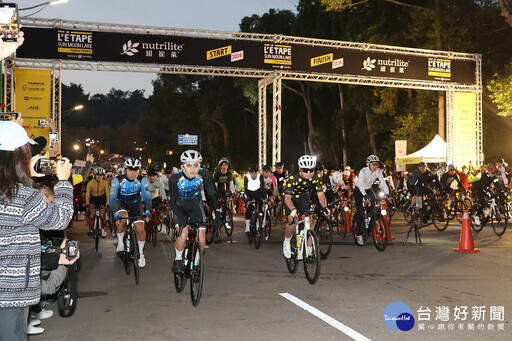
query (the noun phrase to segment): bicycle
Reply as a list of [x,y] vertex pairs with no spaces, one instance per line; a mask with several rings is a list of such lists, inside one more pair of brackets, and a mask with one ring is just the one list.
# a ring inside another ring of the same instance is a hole
[[370,235],[372,236],[376,249],[381,252],[386,249],[388,242],[388,237],[387,233],[388,229],[387,223],[381,212],[381,201],[377,198],[372,198],[364,201],[363,204],[364,209],[363,218],[363,224],[361,227],[362,242],[359,241],[356,234],[356,228],[353,228],[353,237],[356,245],[363,246]]
[[[204,278],[204,266],[202,246],[197,237],[197,230],[198,226],[194,224],[196,226],[190,226],[187,241],[183,253],[184,257],[185,271],[180,273],[174,273],[174,280],[176,291],[180,294],[184,289],[187,279],[190,279],[190,290],[192,305],[196,307],[199,303],[201,298]],[[182,230],[180,229],[177,236],[181,235]]]
[[305,213],[302,213],[295,217],[289,225],[293,225],[298,220],[295,231],[292,235],[290,242],[291,250],[291,258],[285,258],[288,270],[291,274],[295,274],[297,270],[299,261],[303,261],[305,276],[310,284],[315,284],[320,276],[320,255],[318,238],[315,232],[311,228],[309,215],[315,212],[310,211]]
[[420,246],[421,244],[422,246],[421,233],[420,231],[422,226],[418,226],[418,218],[420,218],[420,214],[415,205],[412,209],[412,216],[411,220],[412,220],[410,228],[403,243],[406,244],[412,230],[414,229],[416,245],[419,241]]
[[114,221],[113,214],[109,206],[107,206],[106,213],[106,229],[111,232],[111,235],[115,237],[117,235],[116,226],[115,222]]
[[[221,219],[227,236],[231,236],[233,232],[234,225],[233,224],[233,203],[232,196],[228,195],[225,201],[223,199],[220,203],[221,213]],[[219,232],[219,237],[220,235],[220,230]]]
[[346,237],[348,230],[352,228],[351,210],[349,206],[349,201],[346,199],[342,199],[334,202],[332,217],[333,224],[337,231],[340,238],[343,239]]
[[57,299],[58,305],[59,315],[63,317],[69,317],[73,315],[76,309],[77,301],[77,263],[70,265],[66,265],[67,269],[67,274],[57,293]]
[[[322,259],[326,259],[330,253],[332,249],[333,239],[333,223],[329,217],[324,215],[322,211],[318,209],[315,209],[314,212],[315,221],[314,226],[314,230],[319,240],[319,246],[320,254]],[[332,208],[332,204],[328,206]]]
[[470,213],[471,219],[471,227],[476,232],[480,232],[489,220],[494,231],[497,236],[502,236],[505,232],[508,224],[509,216],[507,211],[503,205],[499,201],[498,195],[494,194],[490,192],[486,192],[485,194],[487,198],[487,205],[481,209],[481,203],[476,202],[473,206]]
[[[99,239],[101,235],[101,224],[100,213],[100,209],[96,209],[95,214],[93,228],[92,232],[95,243],[95,250],[96,254],[98,252],[99,244]],[[89,215],[86,216],[89,217]]]
[[119,219],[127,219],[128,221],[125,232],[123,240],[125,251],[121,255],[123,261],[126,274],[130,276],[131,268],[133,266],[134,275],[136,284],[139,284],[139,268],[137,262],[140,256],[136,235],[135,228],[133,227],[133,223],[138,220],[143,220],[145,216],[137,216],[135,217],[122,217]]
[[161,223],[161,218],[160,214],[156,208],[152,208],[151,211],[150,221],[145,223],[146,237],[146,242],[151,242],[151,243],[155,248],[157,240],[157,235],[158,233],[157,228]]

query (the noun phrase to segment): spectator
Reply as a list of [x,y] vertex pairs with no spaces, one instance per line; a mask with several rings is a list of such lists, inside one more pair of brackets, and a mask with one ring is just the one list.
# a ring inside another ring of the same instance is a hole
[[11,341],[23,340],[27,339],[27,321],[29,306],[39,303],[40,297],[40,245],[39,230],[64,229],[71,219],[73,212],[72,189],[71,184],[65,180],[69,179],[71,166],[68,159],[64,158],[57,165],[57,176],[59,181],[55,187],[55,203],[47,203],[38,191],[32,187],[31,176],[41,176],[32,169],[41,156],[36,156],[31,159],[30,144],[35,144],[33,140],[29,139],[21,124],[21,115],[16,122],[8,121],[0,121],[0,340],[7,340]]

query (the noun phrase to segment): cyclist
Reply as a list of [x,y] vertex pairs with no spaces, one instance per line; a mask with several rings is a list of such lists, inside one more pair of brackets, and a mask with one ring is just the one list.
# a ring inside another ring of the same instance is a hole
[[88,219],[89,228],[88,235],[92,237],[92,233],[94,222],[94,218],[97,210],[100,209],[101,231],[102,238],[105,238],[107,234],[106,227],[106,206],[109,205],[109,183],[103,178],[104,174],[104,169],[100,167],[94,168],[94,179],[89,181],[86,188],[86,206],[90,208],[90,213]]
[[450,164],[448,167],[448,171],[442,175],[440,180],[441,186],[443,190],[447,195],[452,196],[452,193],[454,193],[454,189],[452,187],[455,181],[457,185],[457,189],[461,189],[464,190],[464,186],[463,185],[455,171],[455,167],[454,166]]
[[246,198],[246,203],[253,199],[255,205],[246,205],[245,220],[246,225],[245,232],[248,235],[250,232],[250,220],[252,216],[255,206],[261,203],[266,197],[265,179],[263,175],[258,173],[258,165],[254,165],[249,168],[249,172],[244,178],[244,191]]
[[499,191],[502,188],[497,177],[491,176],[486,165],[482,165],[480,168],[480,179],[472,183],[472,192],[476,200],[479,204],[477,213],[474,217],[474,220],[477,225],[481,224],[479,216],[481,215],[483,210],[487,205],[486,196],[492,186],[496,187]]
[[146,189],[150,196],[152,203],[152,207],[155,207],[160,212],[164,210],[163,201],[167,199],[166,193],[164,185],[158,176],[158,174],[155,168],[149,168],[147,173],[148,177],[148,181]]
[[278,189],[281,196],[283,195],[283,192],[285,188],[285,183],[288,178],[288,173],[284,168],[284,164],[281,162],[276,162],[275,166],[275,170],[272,174],[276,177],[278,186]]
[[[227,196],[235,193],[234,175],[229,168],[229,162],[227,158],[223,158],[218,162],[219,169],[214,175],[214,182],[218,192],[219,198],[226,204]],[[231,229],[231,226],[228,224],[226,224],[226,228]]]
[[[203,187],[212,200],[212,204],[215,211],[214,216],[214,224],[217,229],[223,224],[220,220],[220,208],[212,177],[209,172],[201,168],[202,157],[200,153],[194,150],[187,150],[181,154],[180,159],[182,163],[181,170],[176,172],[170,177],[169,182],[170,205],[174,215],[174,219],[177,223],[176,228],[182,230],[180,235],[175,242],[175,258],[172,269],[173,273],[182,273],[185,269],[183,258],[183,252],[188,236],[188,217],[191,224],[201,224],[205,222],[205,215],[202,202],[201,190]],[[204,250],[206,242],[206,228],[200,225],[198,236]]]
[[[333,185],[330,178],[327,170],[324,170],[324,166],[321,164],[317,162],[317,165],[315,166],[315,170],[320,177],[321,179],[322,188],[325,194],[328,203],[334,202],[334,198]],[[318,205],[318,197],[314,194],[316,193],[310,193],[311,199],[314,203]]]
[[[112,180],[110,191],[110,201],[111,207],[117,227],[117,233],[118,243],[116,252],[125,252],[123,240],[127,222],[119,219],[129,217],[142,216],[142,201],[144,201],[145,210],[144,214],[147,222],[150,216],[151,202],[150,196],[146,189],[148,186],[148,179],[139,174],[141,166],[140,160],[133,158],[128,158],[124,164],[125,174],[118,176]],[[136,220],[133,225],[136,233],[140,256],[138,260],[138,264],[139,268],[144,268],[147,264],[143,253],[146,237],[144,226],[144,220]]]
[[508,182],[507,173],[505,167],[509,166],[505,162],[503,158],[499,158],[495,161],[497,172],[497,176],[500,182],[503,186],[508,187]]
[[263,165],[262,168],[262,172],[261,174],[263,177],[266,193],[268,198],[273,201],[277,199],[279,195],[278,185],[277,178],[272,174],[271,169],[269,165]]
[[386,195],[389,195],[389,189],[386,184],[383,174],[379,168],[378,168],[380,160],[376,155],[369,155],[366,160],[367,167],[362,168],[359,173],[354,192],[356,207],[356,217],[355,221],[356,227],[356,237],[359,243],[363,244],[362,228],[364,213],[363,201],[367,195],[366,191],[372,187],[376,180],[379,180],[380,185]]
[[316,161],[315,157],[308,155],[303,155],[298,160],[299,174],[290,176],[286,184],[284,200],[285,206],[285,212],[287,216],[288,222],[285,227],[285,236],[283,244],[283,254],[285,258],[291,258],[291,251],[290,240],[298,222],[297,220],[298,212],[304,213],[310,211],[311,205],[309,198],[309,194],[311,190],[315,190],[322,209],[323,214],[328,215],[330,213],[327,207],[326,197],[322,189],[321,178],[315,171]]

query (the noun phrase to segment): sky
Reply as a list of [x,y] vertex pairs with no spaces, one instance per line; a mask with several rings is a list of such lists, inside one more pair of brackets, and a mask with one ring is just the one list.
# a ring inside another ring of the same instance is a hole
[[[261,15],[267,12],[270,8],[296,11],[297,0],[151,0],[70,0],[66,3],[47,7],[32,17],[59,19],[78,21],[152,26],[238,32],[241,18],[255,14]],[[85,94],[108,93],[113,88],[128,91],[143,89],[146,97],[151,96],[153,89],[151,82],[156,78],[156,74],[113,72],[63,71],[62,82],[67,85],[71,83],[82,84]],[[43,3],[47,1],[20,0],[16,1],[20,9]],[[32,14],[36,10],[20,10],[20,17]],[[30,44],[29,40],[23,44]]]

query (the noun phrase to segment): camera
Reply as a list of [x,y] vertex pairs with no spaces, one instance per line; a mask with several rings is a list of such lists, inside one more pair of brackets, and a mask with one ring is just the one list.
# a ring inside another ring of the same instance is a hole
[[77,255],[78,252],[77,241],[73,240],[68,240],[67,239],[65,248],[63,249],[63,253],[66,254],[67,259],[69,260],[74,259]]
[[50,132],[49,135],[49,144],[50,148],[53,148],[58,141],[58,132]]
[[18,118],[19,114],[18,112],[3,112],[5,113],[0,113],[0,121],[10,121]]
[[48,159],[40,159],[36,164],[35,169],[37,173],[40,173],[48,175],[54,175],[56,174],[57,160],[54,158],[50,158]]
[[18,11],[16,3],[0,3],[0,36],[4,42],[15,42],[19,36],[19,32]]

